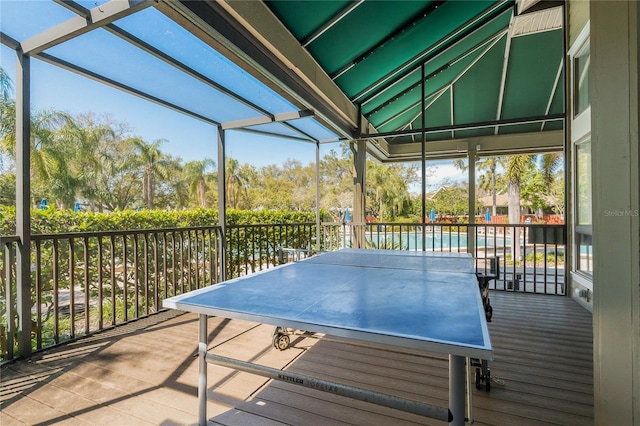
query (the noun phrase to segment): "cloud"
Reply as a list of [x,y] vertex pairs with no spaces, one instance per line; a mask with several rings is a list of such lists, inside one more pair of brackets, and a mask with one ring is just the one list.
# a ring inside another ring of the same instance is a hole
[[427,182],[431,181],[440,182],[445,179],[449,179],[456,182],[462,181],[466,181],[468,175],[468,171],[462,170],[459,169],[452,164],[439,164],[432,166],[434,173],[429,177],[427,177]]

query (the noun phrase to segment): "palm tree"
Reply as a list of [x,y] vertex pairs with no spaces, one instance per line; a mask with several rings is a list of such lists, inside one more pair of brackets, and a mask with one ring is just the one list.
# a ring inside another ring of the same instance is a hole
[[5,68],[0,67],[0,99],[4,100],[10,98],[13,91],[13,84],[9,76],[4,69]]
[[388,170],[384,165],[380,164],[370,163],[367,168],[367,186],[371,191],[369,196],[373,198],[373,202],[370,208],[375,212],[376,212],[381,219],[386,217],[385,204],[386,192],[387,188],[384,186],[388,180]]
[[68,153],[67,163],[71,163],[72,171],[79,184],[78,191],[74,192],[73,197],[80,194],[89,201],[89,208],[92,212],[97,210],[96,199],[99,176],[102,166],[112,163],[105,148],[106,142],[112,140],[116,137],[114,129],[107,124],[97,123],[91,115],[86,115],[78,118],[61,129],[60,133],[65,142]]
[[215,167],[215,162],[210,159],[205,159],[200,161],[192,161],[187,163],[184,169],[185,173],[185,177],[188,183],[190,191],[196,196],[197,205],[206,208],[206,196],[207,182],[211,181],[214,176],[212,173],[208,173],[208,170]]
[[10,140],[15,140],[15,101],[10,97],[13,92],[12,81],[4,69],[0,67],[0,167],[3,171],[4,163],[5,158],[14,156],[14,151],[10,151],[7,147],[11,145]]
[[162,179],[166,178],[168,173],[174,170],[173,163],[168,160],[158,147],[167,140],[159,139],[152,143],[148,143],[140,138],[132,138],[130,141],[139,156],[140,163],[142,168],[143,196],[143,202],[146,208],[151,209],[154,207],[155,183],[156,176]]
[[[31,164],[30,177],[32,181],[32,196],[39,191],[41,196],[43,192],[64,193],[69,192],[67,185],[75,185],[66,165],[64,154],[60,150],[61,145],[56,130],[65,124],[73,122],[68,114],[51,109],[31,112],[31,138],[30,142],[31,148]],[[0,145],[9,157],[15,161],[16,149],[16,109],[15,101],[9,97],[13,91],[11,81],[4,69],[0,68]]]
[[[505,172],[505,178],[507,183],[508,205],[508,216],[510,224],[519,224],[521,208],[520,199],[521,180],[527,171],[529,171],[534,164],[535,156],[531,155],[513,155],[507,157]],[[519,235],[519,229],[515,226],[512,230],[512,251],[514,260],[518,262],[521,258]]]
[[225,170],[226,176],[226,183],[227,199],[231,208],[235,209],[238,208],[241,193],[244,193],[245,197],[248,198],[248,189],[249,177],[246,172],[236,159],[228,158]]
[[504,159],[501,157],[483,157],[476,162],[478,170],[485,171],[486,182],[488,183],[488,189],[492,196],[492,215],[496,217],[497,211],[497,200],[496,202],[497,195],[496,184],[497,174],[496,170],[498,165],[504,166]]
[[370,190],[367,195],[371,198],[370,208],[382,218],[392,218],[401,213],[406,202],[410,200],[408,189],[408,180],[413,173],[413,169],[409,169],[405,170],[402,165],[391,165],[377,164],[371,161],[367,163],[367,178],[368,182],[367,186]]

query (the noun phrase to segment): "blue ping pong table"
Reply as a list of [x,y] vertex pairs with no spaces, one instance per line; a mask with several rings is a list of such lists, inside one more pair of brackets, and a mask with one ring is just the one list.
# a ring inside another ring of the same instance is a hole
[[[369,401],[441,419],[457,425],[465,423],[465,357],[492,360],[492,348],[472,256],[460,253],[416,252],[382,250],[342,249],[284,265],[166,299],[162,306],[200,314],[199,341],[199,422],[206,425],[206,375],[207,363],[223,365],[286,381]],[[350,388],[342,392],[339,384],[322,382],[306,376],[297,376],[282,370],[258,371],[241,361],[237,364],[207,352],[207,316],[241,319],[311,332],[449,354],[449,408],[440,408],[404,400],[398,405],[379,395],[361,397],[357,389]]]

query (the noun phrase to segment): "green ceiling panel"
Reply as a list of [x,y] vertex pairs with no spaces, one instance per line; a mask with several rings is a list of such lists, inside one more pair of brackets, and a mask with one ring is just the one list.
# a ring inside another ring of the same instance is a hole
[[[467,37],[457,42],[452,46],[437,54],[434,52],[427,57],[428,60],[425,65],[425,75],[432,80],[431,74],[440,72],[444,69],[451,67],[455,67],[460,63],[467,64],[483,49],[487,47],[491,39],[498,36],[503,36],[509,24],[511,15],[511,10],[504,12],[498,17],[474,32],[473,36]],[[388,84],[380,87],[385,88],[383,95],[376,96],[371,102],[366,100],[373,95],[368,94],[364,97],[363,108],[363,113],[366,114],[381,104],[395,97],[409,86],[419,81],[420,69],[418,65],[414,70],[398,81],[394,84]]]
[[558,84],[554,93],[550,109],[549,110],[549,114],[560,114],[564,112],[564,72],[562,72],[560,76]]
[[456,124],[472,123],[496,120],[498,100],[500,92],[504,53],[506,39],[502,39],[492,48],[470,69],[454,84],[454,116]]
[[562,40],[562,31],[558,30],[517,37],[512,40],[509,62],[509,77],[506,81],[502,117],[504,119],[528,117],[544,115],[552,95],[551,91],[553,87],[563,55]]
[[528,124],[521,124],[517,125],[501,126],[499,130],[499,134],[510,134],[521,133],[540,132],[542,125],[542,123],[530,123]]
[[493,127],[489,128],[483,128],[475,129],[459,130],[455,132],[455,138],[470,138],[494,135],[495,131]]
[[336,15],[349,6],[352,2],[348,1],[322,0],[324,1],[265,1],[266,4],[285,25],[298,40],[305,40],[313,34]]
[[[384,47],[377,50],[353,67],[346,73],[335,81],[348,96],[353,96],[377,81],[380,77],[388,74],[395,70],[399,65],[405,63],[430,47],[494,3],[490,1],[448,1],[437,9],[437,13],[433,13],[395,38],[385,43]],[[323,63],[322,57],[318,56],[319,62]],[[338,52],[327,52],[332,55]],[[386,3],[384,2],[371,2],[375,3]]]
[[[366,119],[382,133],[422,128],[421,106],[420,63],[424,61],[426,80],[424,89],[429,101],[436,99],[426,112],[426,129],[465,124],[491,123],[504,119],[536,117],[564,113],[564,74],[556,81],[563,54],[562,30],[534,32],[517,36],[508,41],[508,29],[517,24],[513,19],[513,2],[500,0],[446,0],[434,9],[435,0],[396,1],[382,0],[368,0],[361,3],[341,1],[267,1],[270,8],[302,44],[337,17],[337,22],[306,46],[311,55],[340,88],[361,110]],[[496,135],[496,126],[427,133],[428,141]],[[547,121],[543,129],[541,122],[519,125],[500,126],[497,134],[507,134],[562,129],[563,120]],[[390,137],[389,142],[394,144],[414,142],[420,139],[419,135]],[[354,7],[348,14],[340,16],[349,7]],[[447,91],[437,96],[443,88]]]
[[370,101],[362,104],[362,110],[363,114],[367,115],[382,105],[399,96],[403,92],[410,89],[410,87],[419,83],[421,73],[419,68],[417,69],[402,80],[370,100]]
[[[428,96],[437,92],[442,88],[450,84],[475,58],[479,52],[475,52],[475,56],[471,55],[462,59],[443,71],[427,79],[427,83],[425,88],[425,92]],[[396,92],[389,91],[386,97],[389,98],[392,93],[399,98],[384,107],[388,117],[402,110],[404,103],[406,105],[405,98],[410,98],[412,102],[418,102],[422,90],[417,86],[409,93],[403,96]],[[375,126],[377,122],[383,121],[378,114],[373,114],[367,117]],[[374,119],[374,116],[377,116],[378,120]],[[413,81],[419,81],[419,76],[418,79]]]
[[420,105],[421,93],[420,88],[415,88],[414,90],[406,94],[399,99],[388,105],[382,107],[374,113],[368,116],[368,120],[376,127],[382,123],[408,109],[411,109]]
[[399,136],[392,138],[389,140],[389,144],[392,145],[400,145],[404,144],[411,143],[419,142],[419,135],[418,137],[414,136]]
[[557,120],[553,121],[550,121],[545,123],[544,130],[547,131],[558,130],[562,130],[564,126],[564,124],[562,120]]
[[443,131],[441,132],[431,132],[426,134],[426,140],[429,141],[449,140],[453,139],[453,135],[451,131]]
[[394,131],[401,127],[405,125],[409,122],[420,113],[420,105],[417,105],[400,115],[396,118],[383,126],[379,127],[377,130],[381,132]]
[[[425,121],[427,129],[428,128],[443,126],[447,126],[452,124],[451,111],[451,99],[450,90],[447,90],[428,107],[426,111],[426,117]],[[419,122],[417,127],[420,127]]]
[[331,76],[371,49],[389,34],[399,30],[425,7],[425,3],[412,1],[365,1],[339,22],[315,41],[309,45],[309,50]]
[[428,75],[442,67],[461,60],[465,62],[464,56],[476,57],[478,53],[488,47],[489,41],[495,37],[504,36],[510,22],[512,11],[508,10],[481,28],[475,31],[472,36],[465,38],[438,55],[429,59],[425,67],[425,73]]

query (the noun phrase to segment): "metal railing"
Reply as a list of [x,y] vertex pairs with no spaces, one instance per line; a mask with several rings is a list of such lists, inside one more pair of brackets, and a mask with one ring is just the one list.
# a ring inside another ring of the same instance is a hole
[[340,228],[340,247],[351,247],[353,234],[364,231],[365,246],[370,248],[404,250],[419,250],[445,252],[467,252],[470,246],[476,262],[476,271],[486,273],[493,272],[498,278],[490,283],[491,289],[547,294],[566,295],[565,276],[565,252],[566,230],[565,225],[511,224],[445,224],[375,223],[373,224],[339,224],[331,226]]
[[[205,227],[36,235],[31,236],[31,308],[32,350],[39,350],[152,314],[160,310],[164,298],[217,283],[222,278],[221,247],[226,247],[225,278],[233,278],[278,265],[278,247],[326,251],[351,246],[355,232],[363,232],[366,248],[460,252],[468,251],[470,237],[475,243],[474,255],[478,272],[500,272],[490,288],[501,290],[564,295],[566,291],[564,280],[564,225],[514,225],[416,224],[385,223],[365,224],[323,223],[319,234],[314,223],[260,225],[228,225],[223,245],[220,227]],[[0,237],[0,362],[16,357],[18,321],[17,312],[16,257],[19,237]]]
[[[213,227],[143,230],[37,235],[31,236],[31,317],[32,351],[45,348],[155,313],[160,310],[164,298],[219,282],[219,228]],[[2,259],[3,278],[0,299],[0,354],[3,360],[13,358],[16,341],[18,318],[14,307],[17,293],[15,278],[15,255],[19,239],[2,237],[4,252]]]

